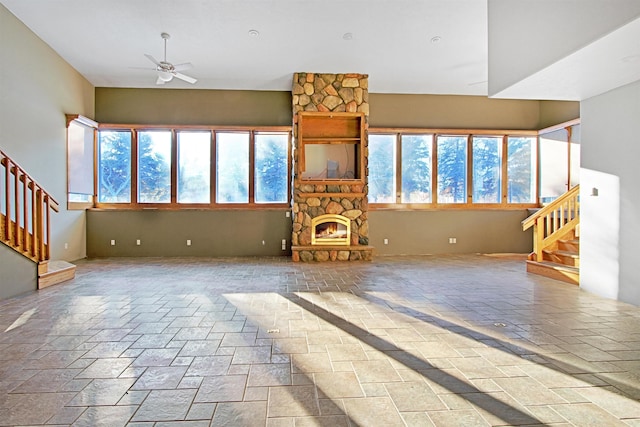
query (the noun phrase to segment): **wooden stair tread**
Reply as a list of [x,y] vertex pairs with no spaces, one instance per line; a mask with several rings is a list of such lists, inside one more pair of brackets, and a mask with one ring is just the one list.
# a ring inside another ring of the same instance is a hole
[[555,250],[553,251],[547,250],[542,251],[545,252],[549,254],[553,254],[574,258],[579,258],[579,253],[574,251],[562,250]]
[[579,268],[577,267],[560,264],[549,261],[527,261],[527,263],[544,266],[545,267],[557,270],[561,270],[579,273]]
[[561,242],[575,245],[579,245],[580,241],[580,239],[560,239],[559,242]]

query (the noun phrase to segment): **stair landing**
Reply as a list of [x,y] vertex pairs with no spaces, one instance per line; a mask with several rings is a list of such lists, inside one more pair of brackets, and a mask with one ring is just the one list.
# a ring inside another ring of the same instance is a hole
[[65,261],[57,260],[41,263],[38,267],[38,289],[42,289],[54,285],[73,279],[75,276],[76,266]]
[[579,285],[579,268],[574,266],[564,265],[548,261],[540,261],[527,260],[527,272],[551,278],[557,280],[576,285]]

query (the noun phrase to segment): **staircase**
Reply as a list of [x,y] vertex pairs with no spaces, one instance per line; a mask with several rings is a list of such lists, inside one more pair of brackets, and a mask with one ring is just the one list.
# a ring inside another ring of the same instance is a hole
[[544,276],[579,286],[579,186],[576,186],[562,196],[529,217],[522,222],[523,230],[533,227],[534,250],[527,258],[527,272]]
[[75,276],[75,266],[63,261],[50,261],[50,228],[51,224],[50,213],[59,211],[59,204],[16,163],[0,150],[0,184],[0,242],[6,245],[32,261],[37,270],[38,282],[38,289],[56,284],[71,279]]

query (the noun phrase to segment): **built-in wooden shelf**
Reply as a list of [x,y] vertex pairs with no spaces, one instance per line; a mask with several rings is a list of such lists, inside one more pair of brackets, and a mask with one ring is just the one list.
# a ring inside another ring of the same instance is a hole
[[[298,134],[297,132],[299,155],[297,165],[297,180],[303,184],[363,183],[365,178],[363,145],[366,134],[366,123],[364,113],[332,112],[297,112]],[[332,176],[330,164],[338,165],[337,176]],[[345,146],[343,149],[335,146]]]

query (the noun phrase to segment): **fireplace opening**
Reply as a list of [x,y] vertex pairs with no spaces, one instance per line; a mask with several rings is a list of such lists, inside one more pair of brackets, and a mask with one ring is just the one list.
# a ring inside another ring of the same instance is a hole
[[328,214],[316,217],[312,219],[312,245],[343,245],[348,246],[350,243],[350,220],[344,216]]

